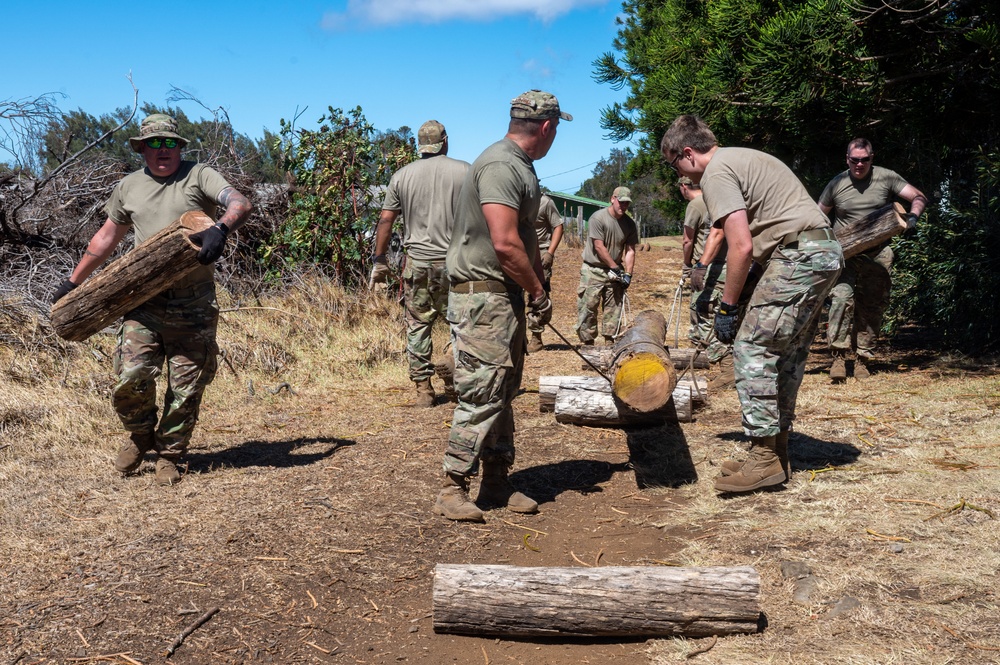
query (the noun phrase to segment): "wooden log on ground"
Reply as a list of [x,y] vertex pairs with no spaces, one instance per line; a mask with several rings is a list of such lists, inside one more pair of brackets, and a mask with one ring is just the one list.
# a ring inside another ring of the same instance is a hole
[[905,219],[905,208],[897,202],[885,206],[850,224],[841,226],[836,229],[835,233],[842,246],[845,259],[856,255],[875,247],[907,230],[908,225]]
[[615,397],[607,380],[602,377],[566,377],[574,380],[560,384],[554,399],[553,408],[557,422],[571,424],[598,426],[656,425],[666,422],[690,422],[692,414],[691,386],[676,387],[667,403],[658,410],[646,412],[635,411]]
[[610,373],[614,376],[613,391],[615,396],[632,409],[641,412],[653,412],[663,408],[670,399],[677,382],[676,370],[664,345],[666,333],[666,323],[662,314],[652,310],[647,310],[637,314],[633,323],[615,342],[612,347],[613,356]]
[[437,564],[433,584],[433,629],[439,633],[516,637],[660,637],[675,636],[700,637],[758,632],[761,615],[759,574],[753,567],[654,567],[530,568],[501,565],[461,565]]
[[[694,369],[704,369],[709,367],[708,359],[705,353],[696,354],[696,349],[690,348],[666,347],[671,360],[675,369],[680,370],[688,368],[694,356]],[[613,357],[612,347],[588,346],[579,347],[580,354],[601,371],[609,370]],[[589,365],[582,362],[582,369],[593,370]]]
[[188,237],[212,226],[215,222],[201,211],[185,212],[179,219],[112,263],[98,274],[87,280],[51,307],[51,322],[57,334],[68,341],[82,341],[109,325],[123,315],[180,281],[202,265],[197,260],[198,247]]
[[[538,391],[540,412],[553,412],[555,408],[555,402],[559,389],[564,383],[571,388],[578,389],[604,391],[611,395],[611,386],[603,377],[583,376],[543,376],[539,377]],[[707,401],[708,383],[707,379],[703,377],[694,378],[686,376],[678,380],[673,396],[675,401],[682,400],[689,395],[692,405],[703,404]]]

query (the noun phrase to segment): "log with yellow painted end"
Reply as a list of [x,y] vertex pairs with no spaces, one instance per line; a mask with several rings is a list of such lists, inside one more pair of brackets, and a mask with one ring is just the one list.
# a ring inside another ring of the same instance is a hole
[[197,260],[198,247],[189,239],[190,235],[211,227],[215,222],[204,213],[196,210],[184,213],[179,219],[115,261],[54,304],[51,310],[51,322],[57,334],[68,341],[82,341],[109,325],[122,316],[188,276],[201,265]]
[[613,393],[622,402],[632,409],[641,413],[653,412],[663,408],[670,399],[677,384],[677,374],[669,354],[665,348],[666,322],[662,315],[652,310],[646,310],[637,315],[634,323],[615,343],[612,348]]

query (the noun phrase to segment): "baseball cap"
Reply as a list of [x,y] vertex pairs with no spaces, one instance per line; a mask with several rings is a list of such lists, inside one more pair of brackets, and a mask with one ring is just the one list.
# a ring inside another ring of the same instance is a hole
[[447,135],[444,125],[435,120],[429,120],[422,124],[418,131],[418,151],[422,154],[438,154],[442,149]]
[[617,199],[621,202],[631,202],[631,193],[629,187],[619,186],[614,191],[612,197]]
[[510,117],[525,119],[540,119],[561,118],[568,121],[572,121],[574,116],[561,111],[557,98],[550,93],[535,89],[532,89],[518,96],[511,100]]

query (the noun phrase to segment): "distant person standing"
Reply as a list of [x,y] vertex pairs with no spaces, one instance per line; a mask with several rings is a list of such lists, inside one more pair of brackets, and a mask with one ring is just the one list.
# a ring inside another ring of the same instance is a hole
[[[197,257],[202,266],[188,277],[124,315],[113,364],[118,378],[112,393],[113,406],[129,437],[116,456],[115,469],[125,475],[138,469],[147,450],[156,450],[155,480],[162,485],[172,485],[181,479],[177,465],[187,448],[196,423],[204,390],[216,375],[218,349],[216,335],[219,311],[215,293],[214,263],[222,255],[228,235],[243,225],[252,207],[248,200],[211,167],[181,159],[181,150],[189,141],[177,133],[177,121],[169,115],[151,114],[142,121],[139,136],[128,139],[131,149],[142,154],[146,167],[128,175],[118,183],[104,209],[108,219],[92,238],[81,261],[52,297],[53,304],[85,280],[108,259],[130,229],[134,230],[135,244],[140,244],[195,208],[214,218],[220,206],[226,209],[217,224],[189,238],[201,247]],[[166,368],[166,385],[162,414],[157,419],[156,380]]]
[[[874,359],[877,339],[890,298],[893,252],[887,240],[878,246],[848,259],[844,270],[831,292],[831,303],[828,318],[828,344],[833,356],[830,379],[837,382],[847,379],[846,357],[853,349],[856,357],[854,376],[857,380],[868,378],[870,373],[865,363]],[[857,138],[849,143],[847,150],[847,170],[837,175],[827,184],[818,201],[820,209],[826,214],[833,212],[834,229],[852,223],[900,198],[910,203],[908,222],[912,229],[927,204],[927,197],[894,171],[873,165],[873,147],[867,139]]]
[[[720,342],[733,345],[736,385],[741,405],[744,432],[752,439],[748,458],[733,473],[723,473],[714,481],[717,492],[746,492],[783,483],[789,478],[788,443],[806,360],[823,302],[843,267],[843,254],[829,223],[791,170],[774,156],[747,148],[721,148],[709,127],[698,116],[682,115],[673,122],[661,141],[661,153],[672,169],[700,184],[712,225],[723,230],[727,246],[727,272],[723,298],[716,311],[714,327]],[[763,274],[750,296],[742,322],[739,316],[739,304],[753,262],[763,266]]]
[[578,321],[576,329],[578,337],[583,344],[593,344],[598,334],[597,322],[599,309],[603,308],[602,333],[606,343],[611,344],[620,330],[622,310],[625,293],[631,282],[635,259],[635,247],[638,242],[638,230],[628,211],[631,201],[630,189],[620,185],[613,192],[609,206],[594,213],[588,220],[588,235],[583,252],[583,261],[578,289]]
[[[551,320],[552,304],[546,292],[535,228],[541,193],[533,162],[546,156],[553,143],[560,120],[572,120],[572,116],[561,111],[556,97],[546,92],[531,89],[511,101],[509,126],[504,138],[490,146],[474,161],[462,187],[454,229],[446,260],[450,283],[448,311],[455,362],[454,381],[458,402],[453,415],[443,466],[445,480],[434,508],[450,520],[484,521],[483,507],[504,506],[519,513],[537,512],[537,502],[514,488],[507,475],[515,460],[513,402],[520,388],[526,342],[525,306],[540,326]],[[467,495],[471,479],[482,461],[482,477],[476,506]]]
[[407,257],[402,277],[407,331],[406,351],[409,363],[409,375],[416,388],[416,407],[434,407],[435,393],[430,380],[434,374],[432,332],[435,320],[447,316],[448,280],[445,259],[451,238],[461,185],[470,166],[467,162],[448,158],[448,137],[444,126],[436,120],[429,120],[418,129],[418,148],[420,159],[405,166],[393,175],[387,188],[377,229],[371,284],[385,282],[389,271],[386,255],[394,222],[401,213],[404,224],[403,246]]
[[[547,293],[551,293],[551,281],[555,254],[562,238],[564,227],[564,221],[552,199],[548,195],[542,194],[538,215],[535,222],[535,229],[538,240],[544,277],[544,287]],[[527,323],[530,336],[527,349],[530,354],[543,350],[544,344],[541,337],[544,326],[540,325],[529,315],[527,319]]]
[[[713,325],[716,308],[721,303],[725,280],[726,249],[724,240],[710,265],[704,266],[700,260],[705,250],[712,223],[702,195],[701,187],[687,177],[679,177],[678,184],[682,195],[688,202],[685,215],[683,245],[683,259],[686,272],[690,274],[690,302],[691,324],[689,338],[696,348],[703,350],[709,362],[720,373],[712,379],[710,388],[719,389],[732,386],[735,381],[731,345],[721,343],[714,334]],[[694,257],[700,257],[693,264]]]

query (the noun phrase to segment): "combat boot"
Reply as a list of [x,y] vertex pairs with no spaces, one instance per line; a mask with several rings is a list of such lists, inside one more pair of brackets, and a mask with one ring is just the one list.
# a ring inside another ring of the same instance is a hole
[[464,521],[485,522],[484,514],[475,504],[470,501],[468,494],[469,481],[468,477],[457,477],[447,473],[445,481],[435,503],[435,510],[448,519],[458,521]]
[[862,357],[857,355],[854,368],[854,378],[860,380],[868,379],[870,376],[870,372],[866,366]]
[[733,387],[735,383],[734,363],[732,354],[728,354],[716,364],[716,368],[720,373],[709,382],[708,387],[710,391],[715,391],[724,390]]
[[775,438],[775,451],[781,463],[786,476],[786,481],[790,481],[792,477],[792,473],[789,454],[789,444],[790,430],[782,430]]
[[119,473],[126,475],[134,471],[142,464],[144,454],[155,447],[155,436],[153,432],[132,432],[128,441],[121,448],[114,462],[114,467]]
[[846,364],[843,351],[832,351],[833,359],[829,373],[830,379],[833,381],[844,381],[847,377],[846,368]]
[[544,344],[542,340],[541,333],[532,331],[527,346],[527,353],[536,353],[542,351],[544,348]]
[[720,475],[715,481],[715,489],[720,492],[736,493],[753,491],[765,487],[779,485],[787,480],[784,466],[776,451],[776,436],[753,438],[748,458],[738,470],[728,475]]
[[489,463],[484,462],[482,479],[476,503],[484,507],[506,507],[514,512],[531,514],[538,512],[538,505],[536,501],[516,490],[510,482],[508,476],[508,467],[500,463],[493,462]]
[[158,485],[171,486],[178,483],[181,479],[181,475],[175,462],[180,458],[166,457],[161,454],[156,461],[155,472],[155,478]]
[[454,386],[454,357],[449,348],[446,353],[441,356],[435,365],[435,372],[438,377],[444,384],[444,394],[447,399],[452,402],[457,402],[457,396]]
[[424,380],[415,382],[417,395],[415,401],[414,406],[418,408],[429,408],[434,406],[435,393],[431,384],[430,378]]

